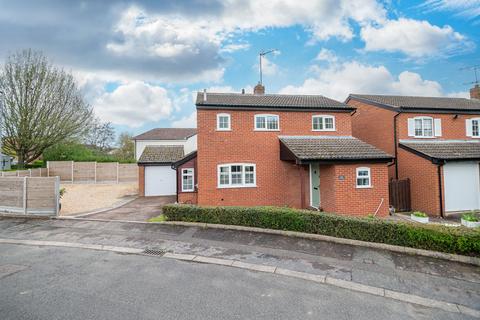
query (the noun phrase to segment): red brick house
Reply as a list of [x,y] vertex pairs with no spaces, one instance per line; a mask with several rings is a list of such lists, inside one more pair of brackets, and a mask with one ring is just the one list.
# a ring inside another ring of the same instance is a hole
[[410,179],[412,209],[422,211],[432,215],[442,215],[462,211],[480,209],[480,99],[480,88],[477,86],[471,90],[472,99],[436,97],[422,97],[350,94],[345,103],[357,109],[352,118],[352,131],[354,136],[395,156],[395,162],[389,168],[389,178],[394,179]]
[[197,152],[181,159],[172,165],[178,172],[178,202],[196,203],[200,205],[253,206],[261,205],[284,206],[299,208],[315,208],[329,212],[358,215],[376,213],[380,216],[388,215],[388,163],[392,161],[392,156],[352,136],[351,116],[355,109],[343,103],[317,95],[265,95],[257,90],[257,94],[198,93],[196,102],[197,112]]

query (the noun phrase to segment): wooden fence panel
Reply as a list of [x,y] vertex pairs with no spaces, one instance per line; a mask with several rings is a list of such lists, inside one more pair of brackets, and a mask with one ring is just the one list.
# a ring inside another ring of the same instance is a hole
[[118,181],[121,182],[136,182],[138,179],[138,165],[134,163],[130,163],[132,164],[119,164],[118,172],[119,174]]
[[5,177],[16,177],[17,175],[17,171],[4,171],[3,173],[2,171],[2,176]]
[[7,208],[23,208],[23,190],[24,178],[10,177],[0,178],[0,210]]
[[116,163],[97,163],[97,177],[96,181],[99,182],[117,182],[117,169],[118,163],[114,162]]
[[48,161],[47,163],[48,173],[49,171],[48,176],[52,177],[55,176],[59,176],[61,181],[72,181],[72,171],[73,161]]
[[56,215],[58,212],[59,190],[59,177],[2,177],[0,180],[0,212],[5,212],[19,214],[44,215]]
[[26,177],[30,176],[30,171],[28,170],[17,170],[19,171],[15,171],[17,172],[17,176],[20,177]]
[[76,182],[95,182],[96,176],[96,162],[74,162],[73,174],[74,176],[73,181]]
[[405,179],[403,180],[390,180],[389,185],[390,205],[394,207],[397,212],[402,212],[411,211],[411,206],[410,183],[410,179]]

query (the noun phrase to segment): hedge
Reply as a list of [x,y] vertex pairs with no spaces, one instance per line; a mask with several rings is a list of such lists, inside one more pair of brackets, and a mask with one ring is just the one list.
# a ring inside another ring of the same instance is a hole
[[168,221],[200,222],[204,223],[234,225],[294,231],[373,242],[430,250],[474,256],[480,256],[480,231],[459,227],[450,227],[438,225],[422,225],[404,222],[396,222],[373,218],[357,218],[304,210],[273,207],[202,207],[191,205],[174,205],[163,206],[163,213]]

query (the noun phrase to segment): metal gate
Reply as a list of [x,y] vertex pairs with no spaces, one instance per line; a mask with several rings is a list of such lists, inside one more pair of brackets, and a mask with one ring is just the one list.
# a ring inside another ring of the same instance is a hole
[[402,180],[394,180],[392,179],[389,183],[389,191],[390,205],[394,207],[396,212],[402,212],[411,211],[410,183],[410,179],[406,179]]

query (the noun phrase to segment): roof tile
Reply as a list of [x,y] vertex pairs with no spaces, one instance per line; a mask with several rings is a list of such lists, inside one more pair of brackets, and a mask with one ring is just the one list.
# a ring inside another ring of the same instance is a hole
[[195,128],[155,128],[132,138],[135,140],[184,140],[196,134],[198,130]]
[[480,141],[464,140],[454,140],[432,141],[421,141],[401,140],[399,144],[431,158],[442,160],[469,159],[480,159]]
[[137,163],[172,163],[178,161],[184,157],[184,147],[181,145],[163,145],[161,146],[146,146],[139,159]]

